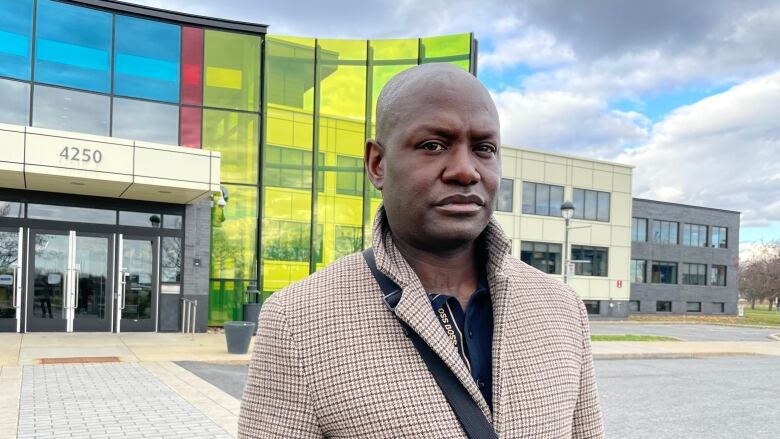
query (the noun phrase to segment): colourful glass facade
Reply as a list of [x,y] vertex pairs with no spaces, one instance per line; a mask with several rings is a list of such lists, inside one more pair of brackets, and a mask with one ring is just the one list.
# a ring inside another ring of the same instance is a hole
[[450,62],[472,72],[475,43],[471,34],[415,39],[371,41],[265,36],[262,32],[242,31],[128,15],[112,8],[86,7],[75,1],[37,0],[0,0],[0,123],[35,126],[221,151],[221,179],[228,204],[212,207],[209,309],[209,324],[220,325],[227,320],[242,319],[241,307],[247,287],[256,283],[265,297],[343,256],[366,247],[370,241],[370,225],[381,195],[367,182],[362,162],[365,139],[373,135],[376,100],[381,89],[394,74],[426,62]]

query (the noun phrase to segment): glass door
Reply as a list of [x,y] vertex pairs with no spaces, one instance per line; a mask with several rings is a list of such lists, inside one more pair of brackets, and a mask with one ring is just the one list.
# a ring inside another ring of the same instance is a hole
[[118,313],[117,332],[142,331],[156,331],[159,282],[156,267],[158,267],[159,237],[131,237],[124,235],[119,235],[118,253],[118,265],[119,272],[117,288],[119,292],[117,305],[119,309]]
[[18,229],[0,229],[0,332],[19,332],[21,320],[22,269],[21,265],[22,257],[22,228]]
[[43,331],[111,331],[112,313],[111,301],[113,280],[111,275],[112,249],[113,244],[111,235],[86,233],[71,231],[52,231],[30,230],[29,281],[26,308],[27,319],[26,332]]

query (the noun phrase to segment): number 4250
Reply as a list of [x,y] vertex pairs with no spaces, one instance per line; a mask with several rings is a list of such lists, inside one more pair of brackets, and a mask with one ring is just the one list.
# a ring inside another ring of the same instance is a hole
[[100,163],[102,160],[102,152],[96,149],[94,150],[86,148],[83,149],[75,147],[64,147],[59,155],[67,160],[76,161]]

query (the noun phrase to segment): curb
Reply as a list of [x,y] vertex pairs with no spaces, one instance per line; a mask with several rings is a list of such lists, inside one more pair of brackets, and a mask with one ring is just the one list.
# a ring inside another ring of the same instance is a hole
[[749,352],[708,352],[703,353],[639,353],[617,354],[593,354],[594,360],[620,360],[643,359],[690,359],[705,358],[722,357],[745,356],[761,357],[770,355]]
[[780,341],[780,333],[775,333],[777,334],[772,334],[768,336],[769,338],[774,340],[776,341]]
[[780,326],[755,325],[713,322],[697,322],[675,321],[653,321],[631,320],[612,321],[600,320],[590,320],[589,324],[598,324],[603,323],[611,325],[616,324],[629,324],[652,325],[673,325],[677,324],[684,325],[711,325],[724,326],[739,327],[761,329],[779,329]]

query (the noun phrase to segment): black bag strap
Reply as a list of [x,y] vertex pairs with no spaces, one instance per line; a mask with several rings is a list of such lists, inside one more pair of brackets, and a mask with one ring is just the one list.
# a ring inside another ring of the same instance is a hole
[[410,338],[440,388],[466,433],[470,439],[498,439],[495,431],[469,393],[452,371],[420,336],[395,314],[395,308],[400,300],[402,289],[384,274],[377,269],[373,248],[364,250],[363,255],[375,279],[383,292],[385,303],[401,325],[405,334]]

